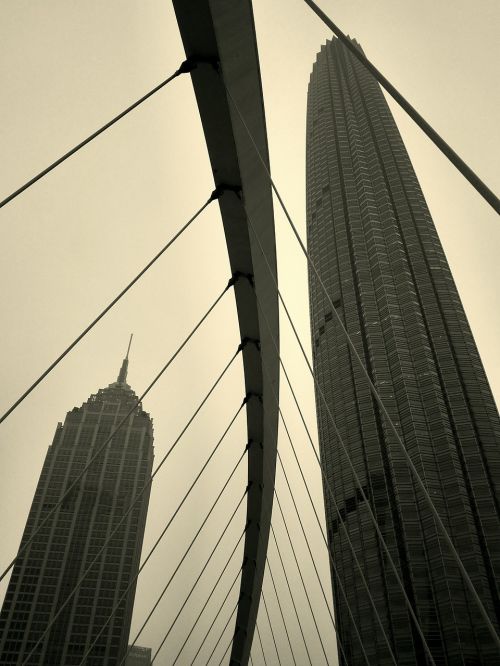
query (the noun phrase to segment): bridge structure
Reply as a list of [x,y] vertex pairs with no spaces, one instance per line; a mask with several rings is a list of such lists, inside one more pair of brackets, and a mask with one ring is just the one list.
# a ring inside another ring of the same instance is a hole
[[[246,513],[238,601],[208,660],[212,657],[232,619],[234,627],[220,663],[229,655],[230,664],[243,665],[252,661],[251,652],[256,634],[265,660],[264,650],[256,622],[260,604],[263,599],[273,639],[277,662],[282,663],[262,589],[269,540],[272,529],[273,502],[276,496],[274,480],[277,462],[282,466],[277,447],[279,418],[283,419],[279,401],[280,371],[283,367],[279,345],[279,305],[280,299],[296,335],[296,331],[278,287],[273,199],[274,192],[293,228],[293,223],[271,176],[259,61],[251,0],[172,0],[187,58],[173,75],[2,201],[0,208],[6,205],[179,75],[190,74],[201,119],[214,180],[214,191],[204,206],[169,242],[23,394],[0,419],[4,421],[17,407],[100,321],[212,201],[218,201],[231,269],[231,276],[226,290],[233,288],[236,304],[243,369],[247,436],[246,456],[247,464]],[[363,55],[355,50],[356,55],[462,173],[489,204],[498,211],[498,199],[419,114]],[[311,0],[304,0],[330,29],[352,49],[351,43],[334,23]],[[293,662],[297,662],[273,578],[273,583]],[[333,655],[327,655],[318,630],[319,641],[327,663],[334,663]],[[285,377],[303,419],[296,397],[285,369]],[[12,567],[19,553],[1,575],[4,579]],[[307,543],[307,538],[295,501],[295,508]],[[332,610],[328,609],[334,632],[336,628]],[[139,399],[143,399],[156,382],[157,377]],[[311,663],[306,637],[302,634],[306,652]],[[163,641],[152,658],[154,662],[163,646]],[[314,445],[306,425],[307,434],[313,450]],[[322,585],[324,603],[329,604]],[[323,529],[315,509],[318,526]],[[314,555],[307,544],[314,565]],[[340,640],[339,649],[345,658]],[[183,349],[184,342],[173,357]],[[293,604],[299,621],[299,611]],[[279,511],[284,518],[278,498]]]

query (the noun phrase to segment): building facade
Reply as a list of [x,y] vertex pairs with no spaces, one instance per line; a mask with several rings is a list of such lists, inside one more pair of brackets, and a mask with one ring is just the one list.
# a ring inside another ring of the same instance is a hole
[[[151,477],[153,458],[153,436],[152,421],[140,404],[134,408],[137,397],[126,382],[128,359],[125,358],[117,381],[93,395],[80,407],[75,407],[58,426],[44,463],[21,543],[22,547],[119,423],[133,407],[133,412],[79,482],[21,555],[14,567],[0,616],[0,665],[23,664],[33,650],[28,665],[77,666],[102,629],[116,604],[125,595],[112,619],[105,627],[85,663],[89,666],[113,666],[119,664],[127,649],[136,584],[130,584],[138,570],[149,498],[149,486],[123,521],[124,515],[136,496]],[[76,592],[42,640],[36,645],[80,578],[113,532],[112,537]]]
[[125,662],[125,666],[151,666],[151,648],[147,648],[139,646],[132,646]]
[[[307,234],[309,251],[332,300],[335,313],[311,271],[309,276],[310,308],[314,368],[320,389],[315,392],[322,464],[336,501],[324,487],[328,538],[338,576],[346,592],[346,603],[332,567],[332,580],[339,634],[350,666],[366,663],[354,627],[356,623],[370,664],[393,664],[377,620],[378,613],[399,666],[428,663],[422,642],[412,622],[402,594],[374,528],[365,503],[334,430],[320,393],[325,397],[403,583],[436,665],[499,664],[500,656],[469,592],[395,441],[341,332],[336,315],[340,316],[421,477],[498,632],[499,628],[500,534],[498,491],[500,476],[500,426],[498,412],[449,267],[406,149],[378,83],[336,38],[322,47],[313,68],[308,93],[307,130]],[[346,531],[359,559],[375,604],[373,609],[353,557]]]

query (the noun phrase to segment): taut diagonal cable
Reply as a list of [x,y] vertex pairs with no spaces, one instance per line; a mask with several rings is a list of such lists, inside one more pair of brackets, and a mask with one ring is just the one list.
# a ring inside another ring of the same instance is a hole
[[[326,287],[300,236],[296,227],[270,174],[269,170],[241,113],[235,101],[227,87],[223,81],[227,93],[266,173],[272,188],[306,259],[309,267],[313,273],[327,300],[355,361],[359,367],[368,384],[371,393],[396,441],[417,484],[435,520],[441,534],[446,542],[465,583],[499,651],[500,651],[500,639],[463,563],[422,479],[411,458],[392,419],[389,414],[363,362],[349,333],[345,327]],[[322,390],[316,379],[308,358],[303,349],[304,357],[338,438],[340,435]],[[420,628],[418,629],[428,656],[432,659],[430,651]],[[409,611],[417,626],[416,616],[408,600]],[[246,211],[248,221],[256,238],[257,236]],[[266,263],[274,280],[274,276],[266,258]],[[366,502],[366,496],[360,485],[360,490]],[[353,473],[358,476],[349,459]],[[371,507],[367,505],[368,511],[373,515]],[[377,524],[377,534],[382,535]],[[278,289],[278,295],[283,302]],[[341,445],[345,448],[340,438]],[[261,252],[265,255],[261,246]]]
[[[336,435],[345,454],[354,479],[366,505],[368,513],[395,577],[404,599],[407,608],[414,623],[428,657],[432,665],[436,666],[424,635],[407,594],[387,545],[371,507],[368,503],[367,497],[337,426],[322,390],[315,376],[301,340],[279,289],[278,284],[261,244],[249,217],[248,219],[249,224],[265,261],[272,279],[278,291],[278,297],[282,305],[313,380],[325,406]],[[284,371],[284,366],[278,348],[278,344],[263,313],[274,346],[277,351],[280,364]],[[324,474],[319,457],[316,457],[321,469]],[[288,383],[291,387],[290,381],[286,375]]]
[[287,625],[282,608],[279,596],[277,589],[269,560],[266,553],[266,562],[269,572],[272,584],[274,590],[280,613],[284,627],[288,643],[291,652],[293,663],[297,666],[297,664],[295,656],[290,638]]
[[267,666],[267,661],[266,659],[262,641],[259,628],[257,621],[256,622],[256,629],[259,642],[263,658],[264,664],[266,666]]
[[238,607],[238,602],[237,602],[233,609],[233,610],[222,630],[217,641],[216,642],[206,662],[206,665],[209,666],[208,665],[218,646],[225,632],[235,613]]
[[[355,620],[349,603],[348,598],[334,562],[330,552],[326,543],[332,566],[332,569],[337,578],[338,584],[343,597],[350,617],[364,657],[366,662],[369,666],[369,662],[363,642],[358,628]],[[313,558],[311,550],[310,551],[310,555],[313,560],[313,564],[316,571],[325,602],[329,611],[330,617],[332,621],[333,626],[336,633],[337,643],[347,664],[347,659],[343,644],[338,632],[336,624],[333,619],[320,578]],[[276,340],[271,331],[271,339],[276,349],[278,356],[279,361],[284,370],[284,367],[277,346]],[[272,386],[273,397],[278,407],[278,411],[283,421],[283,417],[278,402],[278,397],[273,387]],[[265,314],[261,309],[259,301],[257,299],[257,305],[259,310],[263,315],[266,325],[269,330],[269,324],[267,318]],[[294,500],[294,504],[301,527],[302,527],[302,522]],[[266,366],[264,363],[263,368],[264,372],[269,380],[269,374]],[[322,531],[317,514],[313,503],[313,508],[321,531]],[[267,465],[266,468],[266,472],[270,478],[270,471]],[[286,529],[286,523],[280,506],[280,511],[282,515],[284,523]],[[307,545],[309,546],[307,538],[303,529]],[[281,462],[279,451],[278,450],[277,455]],[[371,596],[369,589],[367,588],[368,594]],[[361,569],[360,568],[361,575],[364,577]],[[311,606],[309,601],[309,604],[312,612]],[[307,490],[309,494],[309,491],[306,485]],[[381,631],[384,631],[383,626]],[[377,613],[376,607],[375,612]],[[286,428],[286,424],[284,423],[284,424]],[[312,503],[312,499],[310,498],[310,499]],[[288,376],[287,378],[289,383]],[[320,639],[322,644],[321,637]],[[355,552],[354,555],[356,557]],[[314,612],[313,617],[314,619]],[[293,494],[292,497],[293,500]],[[300,574],[300,568],[299,571]],[[316,627],[317,630],[317,624]]]
[[[312,661],[300,618],[298,612],[293,593],[291,588],[286,570],[279,546],[275,535],[271,518],[272,510],[272,505],[268,511],[267,519],[269,522],[270,528],[272,532],[280,562],[292,603],[295,615],[302,638],[310,666],[312,666]],[[274,477],[271,473],[269,465],[267,463],[264,468],[264,473],[268,476],[270,485],[274,488]],[[259,540],[260,538],[260,529],[259,531]]]
[[[373,610],[393,662],[397,666],[392,647],[364,574],[350,537],[345,521],[341,520],[341,515],[333,492],[322,466],[300,406],[278,349],[276,348],[280,364],[308,437],[309,442],[319,467],[324,483],[327,488],[354,559],[364,586],[366,590]],[[343,593],[343,587],[325,535],[304,475],[288,428],[281,409],[278,403],[278,397],[275,391],[272,387],[273,396],[290,444],[318,525],[330,559],[332,567]],[[313,563],[334,628],[337,634],[337,629],[319,575],[298,510],[280,454],[278,449],[277,455],[302,529]],[[344,593],[345,600],[363,652],[367,661],[368,659],[362,641],[347,600]],[[262,315],[269,331],[268,319],[257,301],[258,308]],[[269,378],[269,374],[265,363],[263,367],[265,375]],[[276,341],[271,333],[273,345],[276,346]],[[342,642],[338,643],[343,652]]]
[[[323,583],[319,574],[309,541],[306,533],[303,524],[298,508],[285,471],[281,457],[278,450],[278,457],[294,507],[308,550],[316,575],[318,582],[320,586],[327,610],[337,637],[337,641],[346,662],[347,664],[347,659],[344,650],[342,642],[339,640],[337,626],[333,617],[327,597],[324,588]],[[358,635],[363,652],[365,652],[360,636]],[[349,605],[346,599],[346,605],[349,606]],[[336,572],[335,564],[334,566],[333,564],[335,572]],[[350,614],[352,617],[352,613],[350,610]]]
[[[210,625],[204,636],[200,645],[191,662],[191,666],[193,665],[198,655],[202,649],[210,632],[219,616],[236,583],[240,576],[241,567],[239,572],[226,594],[223,600],[219,606],[219,608]],[[150,663],[153,664],[157,654],[157,652]]]
[[278,661],[279,666],[281,666],[281,661],[276,641],[272,623],[265,598],[264,591],[262,587],[261,594],[264,605],[265,613],[267,617],[268,622],[272,638],[276,653]]
[[287,536],[298,572],[313,620],[314,624],[326,662],[329,664],[328,658],[319,629],[308,591],[304,580],[302,572],[288,527],[287,523],[281,504],[277,491],[275,486],[274,492],[278,505],[279,510]]
[[361,50],[357,48],[340,28],[311,0],[303,0],[338,38],[352,54],[374,77],[379,83],[412,119],[418,126],[487,202],[491,205],[496,212],[500,214],[500,203],[498,198],[477,175],[447,143],[406,99],[370,61]]
[[[205,602],[197,616],[186,638],[180,648],[171,666],[175,666],[183,650],[197,625],[197,624],[220,582],[235,553],[237,550],[246,531],[246,527],[238,539],[238,540],[227,560],[223,568],[211,590]],[[235,577],[230,589],[231,591],[239,578],[241,573],[241,566],[240,566]]]
[[[340,433],[322,390],[315,376],[299,335],[279,289],[259,239],[256,233],[250,218],[248,218],[249,226],[258,244],[263,257],[277,289],[278,296],[287,316],[289,322],[307,365],[312,378],[324,405],[337,437],[346,457],[354,479],[365,504],[366,504],[367,510],[380,542],[385,552],[389,563],[402,594],[407,608],[422,642],[424,648],[431,664],[435,666],[435,663],[417,617],[412,606],[398,572],[395,564],[379,526],[362,485]],[[278,349],[278,344],[271,330],[270,332],[271,338],[276,349]],[[278,351],[281,366],[284,367],[281,358]],[[269,330],[269,324],[267,324]]]
[[[349,532],[344,521],[341,521],[341,515],[331,487],[325,474],[311,438],[307,426],[305,426],[324,481],[342,526],[363,584],[366,590],[373,610],[393,662],[395,666],[397,665],[390,641],[384,627],[367,582],[364,573],[349,535]],[[290,444],[313,510],[334,571],[336,571],[335,563],[327,541],[322,528],[309,488],[298,459],[295,447],[292,440],[285,420],[280,408],[279,410],[280,416]],[[305,536],[304,529],[302,523],[281,457],[278,451],[278,459],[291,495],[293,503],[296,508],[298,518]],[[336,572],[337,578],[340,576]]]
[[232,644],[233,640],[232,636],[231,638],[227,645],[226,649],[219,662],[219,666],[222,666],[223,661],[226,656],[228,651]]
[[134,584],[174,520],[212,459],[243,408],[245,401],[243,401],[232,418],[210,454],[182,499],[145,559],[139,568],[138,572],[131,580],[129,584],[116,603],[107,619],[84,654],[78,666],[83,666],[83,665],[105,629]]
[[312,666],[312,662],[308,646],[306,641],[305,636],[302,625],[297,608],[290,584],[284,561],[282,557],[281,552],[274,529],[272,522],[271,521],[270,527],[273,537],[283,573],[284,573],[286,583],[291,600],[294,611],[299,627],[300,632],[303,640],[307,655],[310,666]]
[[0,202],[0,208],[4,206],[15,198],[66,160],[133,110],[177,77],[183,73],[187,73],[193,70],[197,63],[196,60],[186,59],[174,73],[128,107],[73,148],[68,151],[54,162]]
[[[205,525],[243,458],[246,452],[246,449],[236,463],[231,473],[206,516],[202,524],[196,533],[174,571],[159,596],[135,637],[133,641],[128,647],[127,651],[119,665],[122,666],[130,651],[135,645],[139,637],[148,623],[151,617],[161,601],[178,571],[189,553],[201,531]],[[191,589],[165,635],[157,651],[158,653],[170,634],[184,608],[188,602],[198,583],[209,564],[215,552],[230,526],[246,495],[247,491],[246,489],[229,519],[199,574],[192,585]]]
[[[174,619],[171,624],[157,650],[155,654],[159,653],[171,632],[189,599],[212,557],[218,544],[211,553],[195,582],[191,588],[189,593]],[[238,545],[239,544],[245,532],[243,531],[238,541]],[[238,509],[240,505],[242,500],[241,500],[237,507]],[[230,520],[235,516],[236,510],[233,515]]]
[[[142,394],[134,403],[131,408],[117,426],[106,439],[82,470],[68,487],[56,504],[52,508],[21,547],[16,556],[4,571],[0,577],[0,583],[7,574],[38,533],[54,514],[85,474],[123,425],[164,373],[216,306],[222,298],[231,285],[232,279],[229,284],[221,293],[209,308],[205,314],[195,326]],[[235,354],[236,357],[239,350]]]
[[219,198],[222,194],[222,190],[215,190],[209,198],[194,215],[190,218],[149,262],[105,308],[100,313],[47,368],[15,402],[7,410],[0,418],[0,424],[13,412],[68,354],[94,327],[112,308],[150,268],[198,217],[212,201]]

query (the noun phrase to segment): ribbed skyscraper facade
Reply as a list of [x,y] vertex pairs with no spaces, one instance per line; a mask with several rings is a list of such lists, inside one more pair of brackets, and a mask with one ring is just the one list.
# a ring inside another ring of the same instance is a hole
[[[138,405],[101,454],[20,556],[13,570],[0,617],[0,661],[1,665],[24,664],[34,647],[34,654],[26,663],[33,665],[69,666],[78,664],[105,624],[122,595],[126,594],[113,618],[105,627],[85,663],[89,666],[116,666],[126,653],[135,593],[135,584],[130,584],[138,570],[149,498],[149,485],[126,519],[121,521],[135,497],[151,477],[153,458],[153,432],[151,418]],[[21,548],[127,413],[134,407],[137,397],[126,382],[128,359],[125,358],[117,381],[93,395],[80,407],[75,407],[58,426],[45,460],[21,543]],[[114,531],[110,541],[50,630],[35,648],[38,641],[79,580]]]
[[[379,85],[347,49],[335,39],[322,47],[312,71],[308,96],[307,137],[307,222],[308,250],[326,286],[336,311],[347,329],[419,473],[498,632],[499,628],[500,534],[498,487],[500,479],[500,422],[489,385],[438,235],[407,153]],[[403,583],[407,595],[437,665],[499,664],[500,656],[428,508],[355,360],[351,357],[335,315],[313,274],[309,276],[314,371]],[[359,631],[370,664],[393,664],[377,620],[378,613],[399,666],[428,663],[423,647],[351,471],[318,389],[316,399],[322,464],[335,497],[338,513],[325,486],[324,491],[329,542],[339,579],[332,570],[336,619],[349,666],[366,663],[355,628]],[[377,610],[372,608],[346,536],[346,530],[362,567]],[[339,578],[347,596],[347,603],[340,590]]]

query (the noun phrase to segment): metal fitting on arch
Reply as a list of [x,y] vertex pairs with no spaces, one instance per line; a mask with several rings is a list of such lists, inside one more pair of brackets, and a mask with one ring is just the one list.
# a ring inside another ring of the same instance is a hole
[[178,69],[177,72],[179,74],[192,72],[200,64],[207,64],[213,67],[217,73],[220,73],[220,62],[218,58],[216,58],[198,55],[192,55],[187,58],[183,62]]
[[218,199],[222,196],[227,192],[231,192],[235,193],[239,198],[242,191],[241,185],[232,185],[223,183],[216,186],[211,195],[208,201],[212,201]]
[[247,280],[252,288],[254,288],[254,278],[253,274],[249,274],[238,271],[235,271],[229,281],[227,287],[228,289],[236,284],[239,280],[243,278]]
[[238,351],[242,351],[248,344],[250,344],[254,345],[258,352],[260,353],[261,350],[260,345],[260,341],[261,340],[248,337],[244,337],[241,342],[238,348]]
[[242,405],[243,406],[249,402],[252,398],[253,398],[257,399],[262,405],[262,394],[251,392],[247,393],[247,394],[243,400]]

